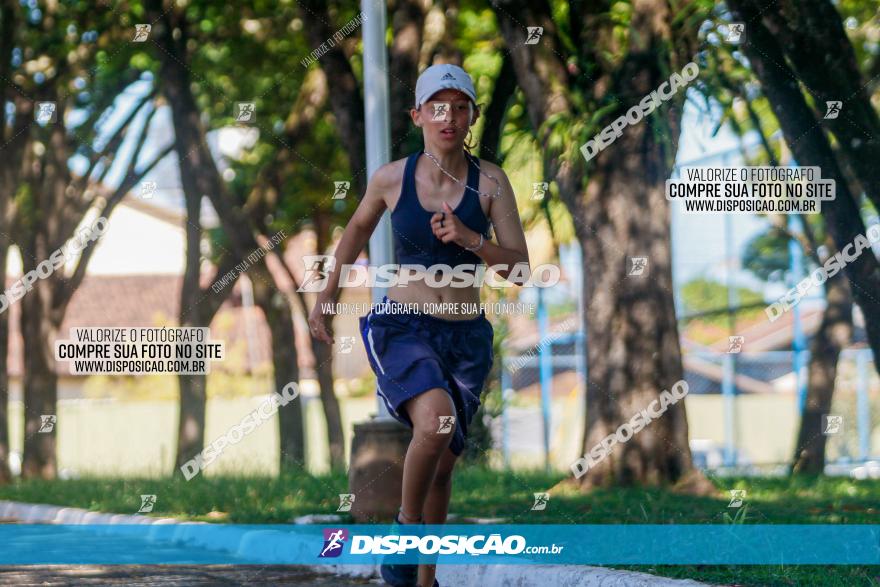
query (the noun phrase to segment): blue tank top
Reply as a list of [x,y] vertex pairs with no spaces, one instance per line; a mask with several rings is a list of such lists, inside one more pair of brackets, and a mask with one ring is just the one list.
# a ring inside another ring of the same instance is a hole
[[[433,234],[430,225],[430,219],[435,212],[424,209],[418,199],[415,181],[415,171],[418,158],[425,151],[421,150],[412,154],[407,158],[400,197],[391,215],[391,219],[398,264],[420,264],[426,267],[438,263],[454,266],[460,264],[482,264],[482,260],[478,255],[452,242],[444,243]],[[489,220],[481,208],[478,194],[475,190],[479,189],[479,160],[465,152],[469,164],[468,169],[467,185],[473,189],[464,189],[463,198],[453,212],[465,225],[488,239]]]

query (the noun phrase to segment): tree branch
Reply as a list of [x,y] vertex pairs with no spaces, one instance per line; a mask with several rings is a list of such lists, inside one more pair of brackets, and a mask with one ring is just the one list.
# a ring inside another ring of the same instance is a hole
[[[60,286],[55,297],[56,303],[52,313],[63,317],[67,306],[76,290],[84,279],[89,261],[99,241],[95,240],[88,244],[82,251],[73,274],[68,280],[59,282]],[[173,143],[163,150],[147,165],[140,172],[131,172],[108,198],[99,215],[109,219],[113,210],[122,200],[131,188],[145,176],[166,156],[173,152],[174,148]]]
[[[331,108],[337,120],[338,129],[346,129],[338,134],[346,150],[353,175],[352,185],[357,188],[357,193],[362,194],[366,186],[366,164],[365,145],[363,139],[365,131],[364,118],[364,104],[360,89],[360,84],[341,46],[337,43],[318,60],[328,79],[332,79],[334,84],[333,91],[330,95]],[[298,3],[301,8],[300,13],[312,45],[317,48],[335,33],[328,25],[332,20],[329,14],[327,4],[316,0],[302,0]]]

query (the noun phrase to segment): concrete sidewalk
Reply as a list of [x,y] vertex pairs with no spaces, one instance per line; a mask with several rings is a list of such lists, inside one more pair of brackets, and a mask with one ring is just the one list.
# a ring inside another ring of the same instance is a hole
[[[0,581],[7,585],[7,579],[14,579],[15,584],[65,585],[69,584],[184,585],[238,584],[257,585],[350,585],[383,584],[376,565],[182,565],[108,565],[0,567]],[[642,573],[579,565],[515,565],[439,565],[437,571],[437,580],[442,586],[519,587],[636,587],[640,586],[683,587],[706,585],[695,581],[669,579]],[[143,524],[161,526],[172,524],[204,524],[204,522],[187,522],[171,518],[155,518],[150,516],[91,512],[82,509],[7,501],[0,501],[0,521],[51,524],[108,524],[107,528],[94,538],[96,547],[103,550],[116,525]],[[249,545],[257,545],[250,535],[266,532],[240,530],[224,539],[224,544],[179,545],[179,549],[186,554],[187,549],[220,550],[228,553],[258,557],[261,553],[250,550]],[[275,553],[266,553],[266,563],[276,562]]]

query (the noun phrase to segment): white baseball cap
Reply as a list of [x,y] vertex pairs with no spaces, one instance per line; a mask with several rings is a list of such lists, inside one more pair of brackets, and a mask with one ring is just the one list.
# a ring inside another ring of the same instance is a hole
[[472,80],[469,74],[459,66],[448,64],[438,64],[426,68],[418,78],[415,93],[415,108],[417,109],[433,95],[443,89],[454,89],[465,93],[475,104],[476,95]]

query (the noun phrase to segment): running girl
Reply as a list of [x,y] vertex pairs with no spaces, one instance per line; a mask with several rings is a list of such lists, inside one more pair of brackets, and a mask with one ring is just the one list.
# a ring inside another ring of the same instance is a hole
[[[517,263],[529,263],[527,247],[512,187],[502,168],[471,155],[466,139],[479,115],[474,87],[469,75],[457,65],[444,64],[428,67],[417,80],[412,122],[423,131],[424,149],[379,168],[369,182],[363,198],[345,230],[335,252],[336,264],[309,318],[310,329],[320,341],[333,343],[321,307],[338,299],[340,266],[352,264],[371,236],[384,210],[390,209],[398,264],[423,266],[506,265],[499,275],[506,280]],[[439,286],[417,279],[389,288],[381,303],[359,321],[371,367],[377,375],[377,391],[391,415],[414,430],[404,461],[403,484],[398,524],[444,524],[448,513],[453,468],[465,445],[467,429],[479,405],[483,385],[493,363],[493,329],[484,312],[470,314],[403,312],[409,306],[423,307],[445,303],[450,307],[479,307],[479,287]],[[434,565],[381,565],[382,576],[390,585],[430,587],[436,585]],[[491,242],[490,223],[495,229],[498,244]],[[429,271],[415,270],[416,275],[423,278]]]

